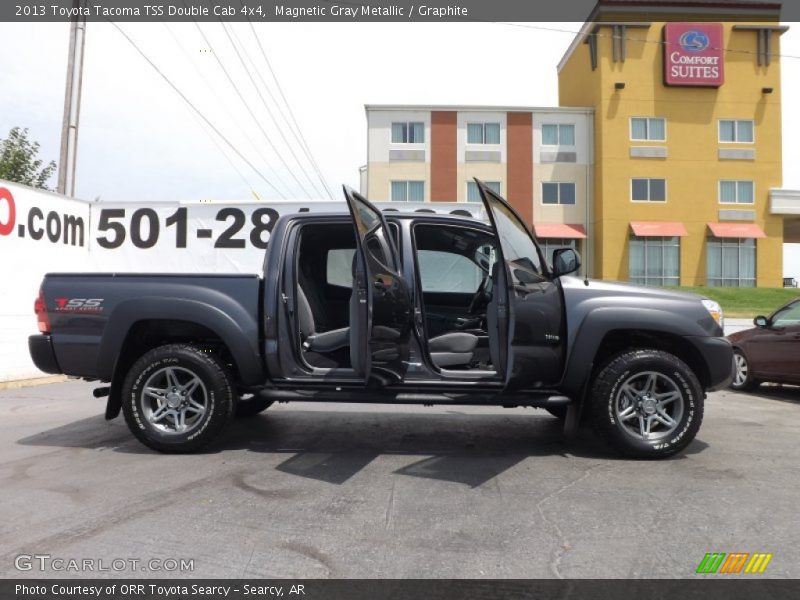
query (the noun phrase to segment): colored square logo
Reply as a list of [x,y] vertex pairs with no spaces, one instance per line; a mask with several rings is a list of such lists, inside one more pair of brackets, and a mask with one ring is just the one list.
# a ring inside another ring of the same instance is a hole
[[723,26],[718,23],[667,23],[664,28],[664,81],[666,85],[675,86],[720,87],[724,82]]

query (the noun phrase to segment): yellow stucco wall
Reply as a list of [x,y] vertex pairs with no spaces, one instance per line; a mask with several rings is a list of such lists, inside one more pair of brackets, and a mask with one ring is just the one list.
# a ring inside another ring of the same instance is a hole
[[[578,45],[559,73],[560,105],[595,107],[595,159],[593,224],[595,255],[594,277],[628,280],[628,243],[631,221],[681,221],[690,234],[681,241],[681,285],[705,285],[707,222],[720,222],[719,209],[755,210],[755,221],[769,237],[757,240],[757,285],[780,288],[782,281],[782,217],[769,214],[769,188],[781,186],[781,117],[780,62],[774,58],[770,66],[757,66],[757,34],[750,31],[733,31],[733,23],[724,23],[725,83],[719,88],[666,87],[663,82],[662,22],[653,22],[648,29],[628,29],[625,62],[612,62],[611,28],[605,27],[598,38],[598,68],[592,71],[588,44]],[[663,203],[637,203],[630,200],[631,177],[664,177],[667,181],[667,201]],[[667,118],[667,142],[631,142],[630,137],[630,118],[635,116]],[[752,144],[723,144],[718,141],[718,119],[754,119],[756,141]],[[718,202],[718,186],[721,179],[754,180],[755,203],[730,205]],[[667,147],[667,158],[631,158],[630,147],[647,145]],[[719,160],[719,148],[754,148],[755,160]],[[773,34],[773,53],[780,53],[779,35]],[[615,90],[615,82],[625,83],[625,89]],[[761,93],[764,87],[774,88],[771,94]]]

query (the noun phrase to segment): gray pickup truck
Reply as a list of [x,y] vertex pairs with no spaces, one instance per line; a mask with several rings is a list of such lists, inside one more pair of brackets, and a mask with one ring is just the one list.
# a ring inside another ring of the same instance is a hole
[[350,215],[305,213],[283,216],[273,225],[261,275],[47,274],[35,305],[40,333],[29,338],[29,351],[39,369],[111,384],[96,388],[95,396],[107,396],[106,417],[112,420],[122,411],[133,434],[148,447],[164,452],[194,452],[213,441],[233,415],[254,415],[277,401],[299,401],[475,405],[543,408],[564,421],[566,435],[573,435],[581,420],[589,420],[602,438],[628,457],[661,458],[681,451],[695,437],[702,421],[705,392],[727,386],[732,379],[732,347],[722,335],[720,306],[700,296],[624,284],[585,280],[568,275],[580,269],[579,255],[571,248],[556,249],[548,262],[524,221],[505,200],[476,179],[490,223],[464,217],[429,213],[381,212],[355,191],[344,188]]

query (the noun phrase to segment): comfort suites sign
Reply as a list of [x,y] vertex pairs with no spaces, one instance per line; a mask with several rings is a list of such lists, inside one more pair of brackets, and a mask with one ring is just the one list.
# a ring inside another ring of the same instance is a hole
[[664,68],[665,84],[673,86],[693,86],[720,87],[724,82],[723,27],[718,23],[667,23],[664,29]]

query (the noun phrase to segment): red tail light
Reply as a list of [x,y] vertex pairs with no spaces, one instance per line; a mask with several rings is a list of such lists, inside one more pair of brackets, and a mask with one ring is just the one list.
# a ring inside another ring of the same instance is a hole
[[39,296],[36,299],[34,305],[34,310],[37,317],[37,322],[39,331],[46,334],[50,333],[50,323],[43,292],[40,288]]

